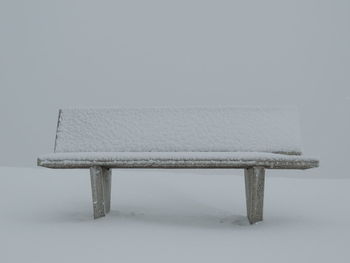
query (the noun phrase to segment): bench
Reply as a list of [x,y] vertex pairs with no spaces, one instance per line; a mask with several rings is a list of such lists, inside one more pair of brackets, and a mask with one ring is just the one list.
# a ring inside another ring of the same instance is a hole
[[262,221],[263,217],[264,182],[266,169],[305,169],[317,167],[319,163],[317,159],[302,156],[297,109],[291,108],[228,107],[220,108],[206,108],[155,108],[137,109],[133,108],[91,109],[65,109],[59,111],[54,153],[43,155],[38,158],[37,162],[39,166],[58,169],[73,168],[90,168],[94,219],[105,216],[110,210],[111,188],[111,168],[117,168],[223,168],[228,169],[239,168],[244,169],[246,194],[247,216],[251,224]]

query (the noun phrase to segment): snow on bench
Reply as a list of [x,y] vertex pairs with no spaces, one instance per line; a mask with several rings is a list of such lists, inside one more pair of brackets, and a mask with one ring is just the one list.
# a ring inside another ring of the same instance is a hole
[[248,218],[251,224],[262,220],[263,213],[263,196],[265,169],[306,169],[318,166],[318,160],[302,156],[302,151],[297,110],[293,108],[231,107],[217,108],[206,108],[161,108],[131,109],[123,108],[101,109],[68,109],[60,110],[57,128],[54,153],[43,155],[38,158],[38,165],[50,168],[90,168],[93,198],[94,218],[99,218],[109,212],[110,208],[111,168],[245,168],[245,174]]

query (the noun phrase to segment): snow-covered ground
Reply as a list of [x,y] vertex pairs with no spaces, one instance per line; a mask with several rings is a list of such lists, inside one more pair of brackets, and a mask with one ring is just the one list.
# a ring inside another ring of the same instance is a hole
[[89,175],[87,170],[53,170],[42,168],[14,168],[0,167],[0,262],[153,262],[328,262],[350,262],[349,246],[350,242],[350,179],[324,179],[305,177],[298,171],[295,176],[283,177],[285,172],[281,170],[281,176],[267,172],[265,198],[265,221],[254,226],[249,225],[245,217],[244,181],[240,170],[113,170],[111,213],[105,218],[93,221]]

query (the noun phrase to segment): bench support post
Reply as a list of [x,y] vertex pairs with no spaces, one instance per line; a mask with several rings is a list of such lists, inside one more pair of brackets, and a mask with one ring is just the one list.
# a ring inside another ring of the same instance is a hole
[[262,167],[254,167],[250,168],[245,168],[245,182],[246,194],[247,216],[251,225],[255,223],[263,220],[263,209],[264,191],[265,169]]
[[105,202],[105,213],[109,213],[110,212],[111,194],[111,181],[112,179],[111,174],[112,170],[107,168],[104,168],[103,181],[104,200]]
[[93,209],[94,215],[94,219],[96,219],[105,216],[110,210],[111,186],[111,169],[98,166],[90,167],[91,186],[92,190]]

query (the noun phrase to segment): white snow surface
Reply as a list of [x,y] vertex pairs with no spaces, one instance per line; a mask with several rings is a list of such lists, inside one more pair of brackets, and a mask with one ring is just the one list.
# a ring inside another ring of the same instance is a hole
[[53,153],[39,156],[38,159],[44,162],[47,161],[65,161],[68,163],[71,161],[112,161],[116,160],[121,161],[143,161],[141,160],[159,162],[165,160],[180,161],[184,160],[203,161],[242,161],[240,162],[265,160],[272,161],[282,161],[286,162],[295,161],[317,161],[317,159],[298,155],[291,155],[255,152],[76,152],[70,152],[66,153]]
[[321,179],[305,176],[306,171],[293,171],[289,178],[276,176],[287,171],[271,171],[266,175],[265,186],[264,221],[255,225],[249,225],[246,216],[244,181],[241,170],[139,170],[113,169],[111,213],[104,218],[93,220],[89,172],[85,170],[57,170],[41,168],[12,168],[0,167],[1,182],[0,187],[0,263],[18,263],[107,262],[137,263],[141,262],[160,263],[198,262],[203,263],[261,262],[278,263],[330,263],[350,263],[349,245],[350,227],[350,208],[349,179]]
[[248,152],[301,153],[301,149],[298,114],[295,108],[232,107],[225,107],[221,108],[147,108],[143,109],[131,108],[87,109],[65,109],[61,111],[55,146],[55,152],[190,152]]
[[97,160],[105,161],[120,160],[229,160],[263,160],[286,161],[301,161],[305,160],[310,161],[318,160],[314,158],[296,155],[291,155],[255,152],[75,152],[69,152],[67,153],[53,153],[39,156],[39,159],[52,161],[57,160],[86,160],[90,161]]

